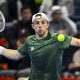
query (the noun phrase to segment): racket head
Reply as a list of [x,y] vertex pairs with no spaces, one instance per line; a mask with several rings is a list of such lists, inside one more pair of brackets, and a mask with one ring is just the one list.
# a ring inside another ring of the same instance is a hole
[[0,10],[0,32],[2,32],[5,28],[5,18],[2,12]]

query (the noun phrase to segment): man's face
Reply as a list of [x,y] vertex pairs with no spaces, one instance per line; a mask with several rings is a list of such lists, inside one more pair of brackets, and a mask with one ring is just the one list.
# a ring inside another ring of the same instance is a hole
[[43,19],[45,18],[40,17],[40,18],[35,19],[32,25],[32,26],[35,31],[35,33],[39,35],[39,36],[43,36],[46,32],[47,30],[48,32],[48,24],[47,20]]
[[21,14],[22,19],[26,21],[27,21],[31,20],[32,16],[32,13],[30,9],[27,9],[23,10],[23,12]]
[[58,11],[52,14],[52,16],[53,20],[58,21],[62,19],[62,13],[59,11]]

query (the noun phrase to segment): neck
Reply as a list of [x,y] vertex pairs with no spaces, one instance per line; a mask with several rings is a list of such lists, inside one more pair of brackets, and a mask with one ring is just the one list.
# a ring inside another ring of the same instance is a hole
[[40,35],[36,34],[36,38],[39,40],[44,38],[48,36],[48,31],[47,31],[42,35]]

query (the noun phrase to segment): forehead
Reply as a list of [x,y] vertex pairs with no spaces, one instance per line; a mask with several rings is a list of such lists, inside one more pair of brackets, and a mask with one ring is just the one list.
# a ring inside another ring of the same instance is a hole
[[42,17],[38,17],[33,21],[35,22],[46,21],[46,22],[48,21],[44,18]]
[[51,14],[54,15],[60,14],[61,16],[62,12],[59,10],[56,11]]
[[25,8],[22,12],[22,14],[25,13],[31,12],[31,11],[28,7],[26,10]]

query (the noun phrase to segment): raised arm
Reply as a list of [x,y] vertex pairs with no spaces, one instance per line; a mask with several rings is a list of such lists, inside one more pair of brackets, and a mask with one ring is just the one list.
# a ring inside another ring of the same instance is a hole
[[18,51],[19,50],[14,50],[3,48],[5,47],[0,46],[0,55],[2,55],[10,59],[14,60],[18,60],[23,57]]
[[80,46],[80,39],[72,37],[71,44],[73,46]]

